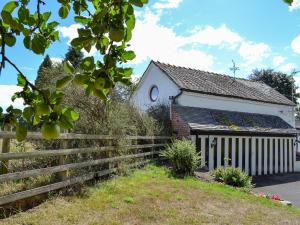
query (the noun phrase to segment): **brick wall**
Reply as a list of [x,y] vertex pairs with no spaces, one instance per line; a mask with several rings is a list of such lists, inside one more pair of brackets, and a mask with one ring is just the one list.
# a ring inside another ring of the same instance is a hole
[[190,130],[188,125],[180,116],[175,110],[172,110],[172,119],[171,124],[172,122],[172,128],[173,132],[177,137],[178,138],[189,138],[190,134]]

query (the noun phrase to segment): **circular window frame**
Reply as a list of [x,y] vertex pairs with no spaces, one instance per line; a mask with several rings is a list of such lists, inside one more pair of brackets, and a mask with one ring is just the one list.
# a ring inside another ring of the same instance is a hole
[[[150,99],[152,102],[156,102],[158,98],[159,94],[159,90],[157,86],[158,85],[152,85],[150,89],[149,94]],[[152,93],[155,88],[157,89],[157,96],[154,100],[152,94]]]

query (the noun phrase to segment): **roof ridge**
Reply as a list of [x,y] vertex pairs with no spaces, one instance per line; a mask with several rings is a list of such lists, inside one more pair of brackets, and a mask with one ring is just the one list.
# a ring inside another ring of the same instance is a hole
[[178,68],[182,68],[195,71],[199,71],[204,72],[210,74],[221,76],[228,77],[234,79],[244,80],[246,81],[258,83],[260,81],[255,81],[244,78],[236,77],[231,76],[226,74],[213,72],[205,70],[198,69],[182,66],[180,66],[176,65],[163,62],[156,60],[158,61],[152,61],[155,63],[162,64],[168,66],[176,67]]

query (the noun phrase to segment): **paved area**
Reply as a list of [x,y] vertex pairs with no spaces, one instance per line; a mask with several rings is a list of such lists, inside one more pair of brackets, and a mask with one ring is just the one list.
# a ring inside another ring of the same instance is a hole
[[255,185],[254,191],[258,193],[262,192],[266,194],[275,194],[279,195],[282,199],[290,201],[295,206],[300,208],[300,173],[293,173],[289,174],[273,175],[265,176],[261,176],[253,177],[253,182]]

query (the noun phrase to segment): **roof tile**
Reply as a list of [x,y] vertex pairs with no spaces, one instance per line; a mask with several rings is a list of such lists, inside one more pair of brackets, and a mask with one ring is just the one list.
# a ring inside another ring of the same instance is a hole
[[234,78],[226,75],[182,67],[172,65],[159,62],[154,62],[155,66],[156,65],[164,72],[182,89],[188,91],[228,97],[238,98],[251,100],[263,102],[271,103],[294,106],[295,104],[287,98],[274,89],[264,83],[240,78]]

